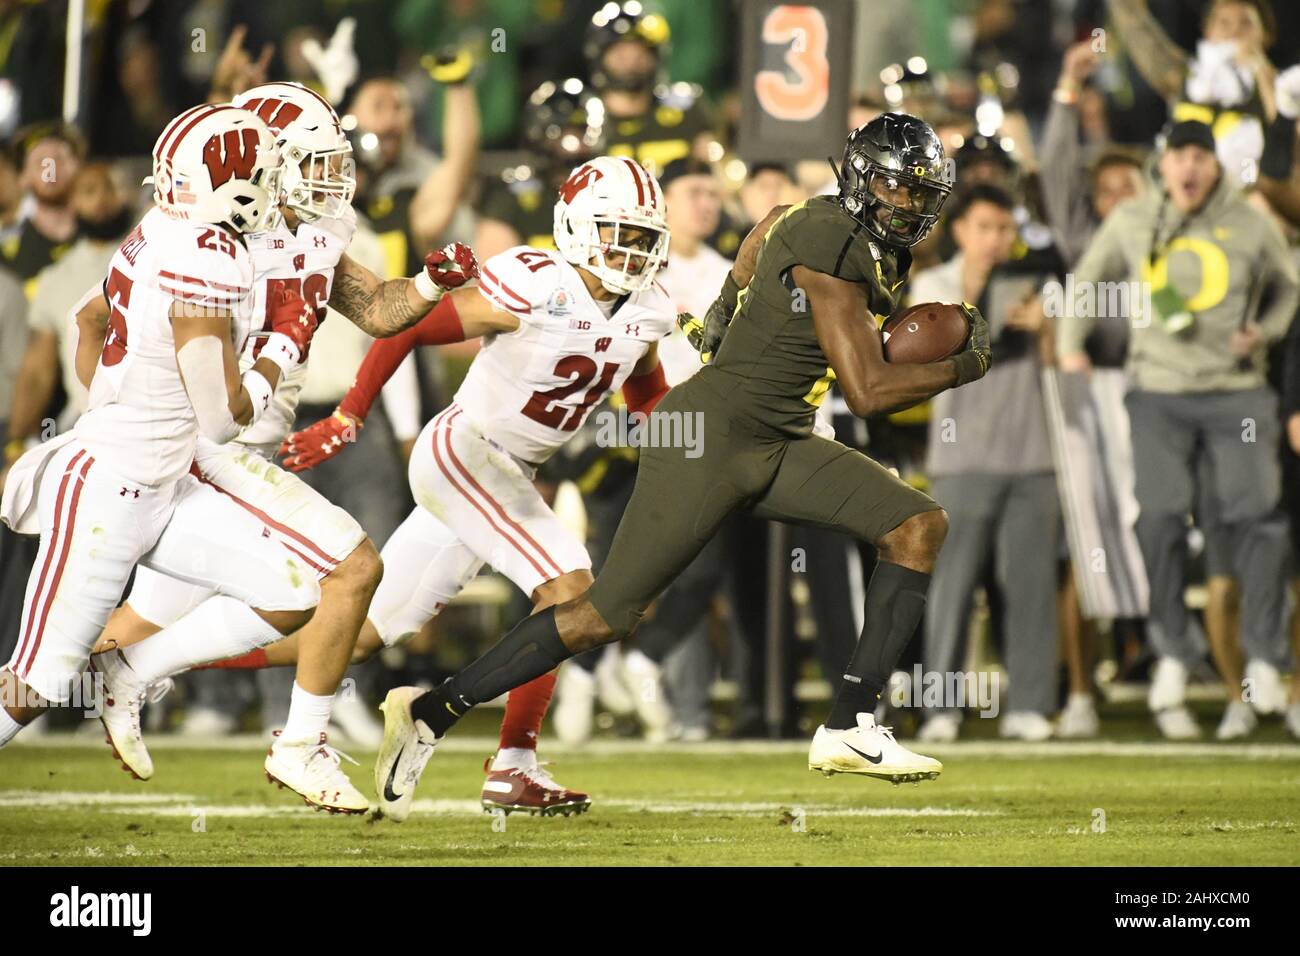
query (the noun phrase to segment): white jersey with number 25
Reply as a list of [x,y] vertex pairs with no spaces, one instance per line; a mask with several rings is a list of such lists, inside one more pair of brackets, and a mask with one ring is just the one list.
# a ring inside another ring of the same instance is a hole
[[240,238],[218,226],[172,219],[156,208],[148,212],[122,243],[110,262],[103,290],[111,308],[104,345],[90,388],[87,410],[76,423],[75,434],[97,459],[105,461],[117,474],[144,485],[157,486],[177,480],[189,470],[200,430],[178,368],[171,318],[173,303],[231,311],[233,347],[242,349],[252,327],[251,293],[254,276],[253,258]]

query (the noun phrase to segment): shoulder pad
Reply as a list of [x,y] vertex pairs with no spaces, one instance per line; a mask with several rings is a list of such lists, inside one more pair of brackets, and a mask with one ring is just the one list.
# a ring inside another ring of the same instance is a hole
[[478,289],[492,304],[522,317],[547,302],[562,274],[557,253],[552,250],[542,250],[527,246],[516,246],[497,254],[482,264]]

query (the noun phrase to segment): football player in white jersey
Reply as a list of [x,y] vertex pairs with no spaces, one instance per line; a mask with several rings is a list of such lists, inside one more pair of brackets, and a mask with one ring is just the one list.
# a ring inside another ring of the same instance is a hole
[[[632,412],[649,412],[667,389],[656,345],[674,327],[673,303],[653,278],[667,255],[668,237],[662,193],[654,177],[628,158],[599,157],[576,168],[561,189],[553,218],[557,251],[518,246],[485,262],[478,287],[454,291],[411,330],[373,345],[353,386],[333,416],[289,437],[285,465],[298,471],[325,461],[346,447],[348,432],[359,428],[383,384],[413,347],[482,338],[483,344],[451,405],[425,427],[412,455],[408,474],[417,507],[384,546],[385,573],[356,646],[358,661],[410,637],[452,600],[486,563],[508,577],[541,609],[583,592],[592,580],[586,547],[552,512],[532,482],[535,469],[576,433],[591,410],[620,387]],[[550,673],[510,693],[498,751],[481,794],[484,808],[549,814],[579,812],[590,806],[588,795],[558,785],[536,761],[537,736],[556,680]],[[405,780],[375,779],[385,814],[400,821],[409,811],[412,789]],[[270,664],[290,664],[297,658],[297,637],[265,648]]]
[[[363,812],[369,803],[341,770],[339,753],[326,743],[325,730],[334,696],[351,658],[352,648],[381,575],[380,557],[358,522],[311,487],[273,462],[272,457],[291,430],[306,371],[305,359],[281,380],[264,415],[226,445],[200,439],[194,460],[199,478],[261,521],[321,582],[321,604],[298,639],[302,648],[287,721],[265,758],[267,777],[300,794],[310,805],[333,812]],[[301,295],[321,316],[327,303],[372,336],[393,335],[423,316],[447,288],[462,284],[474,271],[472,252],[462,246],[433,253],[420,277],[383,282],[344,253],[356,228],[349,144],[336,113],[320,95],[296,83],[268,83],[242,93],[234,103],[262,118],[274,135],[284,158],[282,220],[247,237],[255,272],[251,298],[256,329],[240,359],[245,368],[257,361],[269,328],[268,305],[287,289]],[[126,604],[110,621],[95,659],[110,692],[102,719],[115,752],[127,770],[142,780],[151,777],[154,767],[140,731],[139,712],[147,686],[192,667],[249,650],[222,635],[184,628],[152,637],[213,595],[207,587],[140,567]]]
[[236,357],[252,331],[253,264],[246,237],[275,225],[282,162],[271,133],[257,116],[229,105],[205,105],[186,111],[168,125],[153,148],[154,205],[114,253],[101,296],[107,335],[81,338],[76,367],[90,376],[88,408],[71,431],[32,449],[14,465],[5,488],[0,514],[15,531],[41,534],[40,552],[28,585],[19,644],[0,676],[0,747],[48,703],[67,703],[136,564],[205,586],[216,595],[177,623],[226,636],[231,645],[251,649],[293,632],[310,619],[321,589],[305,563],[263,532],[263,523],[190,473],[198,440],[227,441],[266,412],[280,375],[291,372],[307,349],[317,318],[300,296],[285,291],[268,306],[270,330],[256,362],[241,373]]

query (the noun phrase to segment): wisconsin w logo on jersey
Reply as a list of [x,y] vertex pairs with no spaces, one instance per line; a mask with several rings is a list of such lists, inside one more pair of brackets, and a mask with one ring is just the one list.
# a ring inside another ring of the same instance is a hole
[[595,347],[596,352],[604,352],[609,348],[612,343],[612,339],[609,337],[601,337],[596,340]]
[[203,161],[209,172],[212,189],[217,189],[233,178],[245,180],[250,177],[258,155],[259,138],[256,130],[249,128],[228,130],[210,137],[203,149]]

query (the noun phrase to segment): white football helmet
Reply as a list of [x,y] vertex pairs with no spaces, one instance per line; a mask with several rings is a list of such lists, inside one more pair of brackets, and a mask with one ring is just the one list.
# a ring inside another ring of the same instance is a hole
[[[647,289],[667,259],[669,239],[663,193],[655,177],[630,158],[600,156],[575,168],[560,190],[554,213],[554,237],[558,250],[567,261],[596,275],[606,289],[622,296]],[[646,238],[629,245],[625,231],[630,227],[645,231]],[[611,265],[609,256],[623,256],[621,265]],[[600,228],[607,227],[603,238]]]
[[283,182],[286,203],[305,219],[338,218],[344,215],[355,194],[356,182],[351,146],[338,115],[323,97],[299,83],[274,82],[254,87],[236,96],[233,104],[254,113],[264,121],[275,137],[284,159]]
[[154,202],[172,218],[227,224],[240,233],[251,233],[271,228],[279,222],[281,158],[270,131],[257,116],[228,104],[204,104],[185,111],[167,125],[153,149],[153,175],[144,182],[154,185]]

